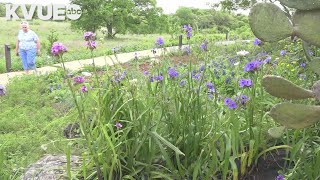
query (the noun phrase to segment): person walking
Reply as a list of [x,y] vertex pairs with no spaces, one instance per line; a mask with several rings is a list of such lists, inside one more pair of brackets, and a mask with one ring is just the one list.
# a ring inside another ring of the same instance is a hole
[[20,23],[20,25],[21,29],[18,34],[17,42],[16,43],[16,47],[15,51],[17,56],[21,55],[20,56],[22,62],[23,68],[24,69],[26,74],[28,74],[30,69],[31,70],[36,70],[36,55],[40,55],[40,41],[38,35],[33,31],[29,29],[29,23],[25,21],[24,21]]

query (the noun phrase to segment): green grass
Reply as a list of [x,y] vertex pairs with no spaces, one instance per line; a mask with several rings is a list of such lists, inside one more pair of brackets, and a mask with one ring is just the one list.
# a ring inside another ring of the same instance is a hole
[[[152,66],[147,76],[137,69],[142,60],[131,62],[124,66],[105,67],[98,70],[107,70],[100,78],[101,83],[96,83],[94,78],[87,78],[85,83],[72,86],[80,108],[79,115],[73,105],[73,100],[62,71],[43,76],[23,76],[12,80],[8,86],[8,94],[0,98],[0,163],[4,164],[0,172],[0,179],[17,179],[28,165],[36,161],[45,153],[63,153],[68,142],[73,141],[71,155],[80,155],[86,151],[88,157],[86,173],[96,175],[99,166],[104,179],[117,178],[140,179],[144,177],[166,179],[200,178],[207,179],[227,179],[236,178],[239,173],[247,173],[248,167],[253,165],[264,152],[280,147],[293,147],[290,151],[292,164],[283,169],[284,173],[299,172],[299,176],[295,174],[291,175],[299,178],[310,174],[319,175],[314,171],[302,172],[300,167],[305,164],[309,167],[319,163],[319,140],[316,126],[303,131],[288,130],[278,139],[273,139],[267,135],[267,130],[278,125],[266,114],[273,105],[281,101],[265,92],[261,84],[261,77],[267,73],[280,75],[304,87],[310,87],[315,78],[308,74],[307,81],[297,78],[296,72],[304,73],[305,68],[298,67],[303,55],[299,43],[286,46],[282,42],[275,44],[265,44],[262,48],[251,44],[238,44],[227,46],[214,46],[210,43],[210,50],[206,53],[200,51],[198,45],[191,46],[192,56],[182,56],[176,52],[174,57],[166,56],[159,63]],[[264,65],[258,72],[243,72],[244,65],[253,59],[262,58],[256,55],[265,50],[272,58],[272,62]],[[66,123],[80,121],[85,134],[80,139],[66,140],[63,136],[63,129]],[[229,109],[224,103],[224,98],[229,97],[233,99],[242,93],[251,97],[247,104],[236,109]],[[251,78],[254,82],[251,88],[239,88],[239,78]],[[168,67],[175,67],[180,76],[171,79],[167,73]],[[209,94],[206,82],[212,82],[217,93]],[[246,57],[236,56],[236,52],[245,49],[251,53]],[[150,82],[150,77],[161,74],[164,76],[162,81]],[[92,86],[87,93],[81,93],[79,89],[81,85]],[[192,71],[201,74],[202,79],[198,81],[191,76]],[[289,54],[280,57],[278,52],[285,48]],[[229,57],[238,62],[238,66],[229,65]],[[114,80],[122,75],[125,69],[126,73],[119,83]],[[301,143],[308,153],[301,156]],[[197,64],[188,63],[191,57],[196,58]],[[118,130],[115,126],[118,121],[124,126]],[[238,170],[237,163],[241,159],[243,168]],[[225,81],[230,76],[235,73],[229,84]],[[203,72],[198,69],[204,64],[207,66]],[[179,85],[182,79],[186,82],[183,86]],[[176,67],[172,63],[172,58],[177,62]],[[314,101],[298,101],[306,104]],[[93,70],[90,66],[85,70]],[[292,167],[296,171],[289,171]],[[80,173],[79,178],[85,173]],[[295,163],[299,163],[296,168]]]
[[[41,56],[37,58],[36,63],[38,67],[55,63],[58,62],[49,55],[46,49],[51,48],[47,37],[50,35],[50,31],[55,30],[58,36],[58,41],[63,43],[68,48],[68,52],[64,57],[65,61],[70,61],[90,58],[91,54],[86,50],[85,43],[83,36],[84,32],[77,30],[71,29],[71,25],[70,22],[64,22],[46,21],[34,20],[30,22],[30,29],[37,33],[41,41]],[[103,56],[112,54],[112,48],[119,48],[118,53],[125,52],[132,52],[140,50],[144,50],[154,48],[155,39],[161,36],[165,38],[165,46],[169,46],[178,45],[178,36],[172,37],[167,34],[146,34],[148,35],[127,34],[123,35],[119,34],[113,39],[105,39],[103,34],[100,31],[96,33],[98,47],[94,52],[94,56]],[[12,71],[17,71],[22,70],[22,66],[20,58],[16,56],[14,51],[18,32],[20,28],[20,21],[8,21],[4,18],[0,17],[0,33],[1,31],[0,42],[1,45],[7,44],[11,45]],[[208,41],[224,40],[225,34],[195,33],[191,43],[201,41],[205,39],[210,40]],[[4,51],[0,51],[0,73],[6,72],[4,56]],[[182,43],[187,43],[185,38]]]
[[[7,87],[7,96],[0,97],[0,150],[4,155],[3,169],[0,170],[0,179],[19,179],[14,175],[16,174],[20,175],[30,163],[34,162],[40,158],[44,153],[64,153],[64,146],[66,143],[63,137],[63,128],[68,122],[69,109],[73,106],[68,96],[68,92],[62,84],[62,89],[50,91],[50,84],[54,84],[51,78],[52,76],[59,77],[58,73],[55,73],[50,76],[35,76],[31,75],[13,79]],[[40,146],[46,146],[49,147],[45,150]],[[59,91],[61,93],[52,93],[55,91]],[[64,98],[57,99],[59,95]],[[61,75],[59,79],[61,82]]]
[[[58,37],[58,41],[63,43],[68,49],[69,53],[65,56],[65,60],[68,61],[90,58],[90,53],[86,50],[85,43],[83,36],[83,32],[76,30],[71,29],[71,25],[70,22],[63,22],[45,21],[35,20],[30,23],[30,29],[37,33],[41,41],[41,51],[42,55],[39,57],[37,57],[37,65],[38,67],[56,62],[56,61],[49,56],[46,49],[51,47],[47,39],[49,35],[51,30],[56,30]],[[154,47],[154,42],[157,37],[162,36],[167,39],[169,39],[169,35],[160,35],[156,34],[148,35],[123,35],[119,34],[113,39],[105,39],[101,32],[97,32],[97,41],[99,49],[95,52],[94,56],[101,56],[105,55],[112,54],[112,48],[116,47],[120,48],[119,52],[130,52],[152,48]],[[12,69],[13,71],[22,70],[22,65],[19,58],[14,55],[14,51],[18,32],[20,28],[19,21],[8,21],[3,18],[0,18],[0,30],[1,34],[0,39],[0,44],[2,45],[7,44],[11,45]],[[0,72],[5,72],[4,51],[0,51]],[[166,45],[172,45],[168,40]],[[176,39],[176,44],[178,41]]]

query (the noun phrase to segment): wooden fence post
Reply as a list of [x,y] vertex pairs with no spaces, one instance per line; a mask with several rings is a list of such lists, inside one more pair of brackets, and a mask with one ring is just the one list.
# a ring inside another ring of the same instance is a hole
[[10,49],[11,49],[10,45],[5,44],[4,47],[5,45],[5,53],[6,67],[6,71],[9,72],[11,71],[11,56]]
[[179,48],[181,51],[182,45],[182,35],[179,35]]

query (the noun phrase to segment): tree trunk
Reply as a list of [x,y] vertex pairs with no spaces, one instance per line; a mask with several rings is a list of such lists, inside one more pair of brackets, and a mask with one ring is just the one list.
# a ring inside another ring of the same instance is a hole
[[108,38],[113,38],[113,35],[112,24],[107,24],[108,36]]

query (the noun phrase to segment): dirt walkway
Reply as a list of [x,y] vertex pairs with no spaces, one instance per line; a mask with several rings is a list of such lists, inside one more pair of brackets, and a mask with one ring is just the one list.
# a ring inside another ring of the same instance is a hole
[[[135,55],[135,52],[129,52],[131,53],[127,53],[117,54],[117,58],[116,59],[114,55],[107,56],[103,56],[94,58],[96,66],[100,66],[111,65],[118,63],[124,63],[134,59]],[[89,65],[92,64],[92,59],[86,59],[84,60],[79,60],[67,62],[65,64],[66,68],[71,70],[74,71],[79,70],[85,66],[85,65]],[[5,85],[9,83],[10,78],[16,77],[17,76],[21,76],[25,75],[23,71],[19,71],[17,72],[12,72],[1,74],[0,75],[0,85]],[[54,64],[54,65],[37,68],[37,74],[46,74],[55,71],[60,67],[61,67],[61,64]],[[157,54],[153,54],[151,50],[137,51],[138,56],[139,58],[146,57],[151,57],[158,56],[162,53],[161,52],[158,48]],[[234,41],[222,41],[220,42],[216,42],[215,45],[226,45],[233,44],[236,42]],[[166,48],[167,53],[168,52],[176,51],[178,50],[178,46],[174,46],[176,47],[170,47]]]
[[[131,53],[127,53],[117,54],[117,59],[114,55],[104,56],[94,58],[96,66],[100,66],[111,65],[118,63],[124,63],[134,59],[135,55],[135,52],[129,52]],[[91,65],[93,63],[92,59],[86,59],[84,60],[79,60],[67,62],[65,64],[66,68],[71,70],[74,71],[80,70],[82,68],[87,65]],[[1,74],[0,75],[0,84],[5,85],[9,83],[10,78],[16,77],[17,76],[21,76],[25,75],[24,71],[18,71],[16,72],[12,72]],[[37,74],[46,74],[55,71],[60,67],[61,67],[61,64],[56,64],[52,65],[39,68],[37,68]],[[146,57],[152,57],[160,55],[161,51],[158,49],[156,54],[152,54],[151,50],[137,51],[138,56],[139,58]],[[167,51],[174,51],[178,49],[178,47],[169,47],[171,48],[166,48]]]

